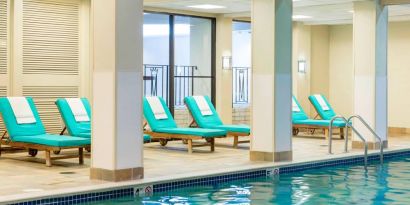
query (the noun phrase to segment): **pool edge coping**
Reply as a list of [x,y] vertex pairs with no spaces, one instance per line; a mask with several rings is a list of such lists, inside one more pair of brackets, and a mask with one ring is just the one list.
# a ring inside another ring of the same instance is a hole
[[[297,172],[312,169],[318,169],[324,167],[332,167],[344,164],[342,163],[335,163],[339,161],[349,164],[359,163],[363,161],[363,154],[357,153],[352,154],[352,155],[306,161],[277,163],[273,163],[257,165],[251,168],[245,168],[237,167],[232,170],[224,171],[219,170],[213,173],[206,173],[185,177],[177,177],[170,179],[160,179],[161,177],[154,178],[143,181],[139,180],[127,182],[120,182],[116,183],[112,182],[103,184],[93,185],[55,190],[57,191],[47,191],[39,193],[28,193],[5,196],[5,199],[0,199],[0,204],[19,204],[25,202],[44,201],[44,199],[52,199],[83,195],[115,191],[118,190],[133,189],[135,195],[135,188],[142,188],[158,186],[162,185],[188,181],[206,179],[216,177],[221,177],[233,175],[239,175],[237,178],[227,179],[226,181],[233,181],[241,178],[240,175],[254,172],[265,172],[265,177],[267,171],[272,171],[271,175],[290,173],[288,172],[282,172],[281,169],[294,169],[289,172]],[[388,156],[398,154],[398,155],[408,153],[410,154],[410,148],[402,148],[400,149],[387,150],[384,154]],[[378,152],[374,151],[369,154],[369,161],[375,160],[380,156]],[[155,192],[155,193],[182,188],[184,187],[173,187],[171,185],[164,190]],[[196,185],[186,185],[190,187],[203,185],[200,183]],[[93,200],[94,201],[104,200],[104,196],[101,199]],[[315,164],[322,164],[320,165],[312,166]],[[257,177],[248,177],[252,179]],[[220,182],[225,182],[224,180]]]

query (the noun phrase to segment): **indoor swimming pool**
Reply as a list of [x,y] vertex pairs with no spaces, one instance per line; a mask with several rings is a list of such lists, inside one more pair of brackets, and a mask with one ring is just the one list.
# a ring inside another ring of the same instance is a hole
[[275,176],[258,178],[249,180],[233,181],[226,183],[215,184],[211,186],[190,187],[177,190],[170,192],[157,193],[149,197],[124,198],[108,201],[97,202],[94,204],[159,204],[163,205],[172,204],[279,204],[388,204],[410,204],[410,186],[406,183],[410,181],[410,156],[386,160],[382,166],[378,161],[371,163],[366,170],[362,164],[332,167],[283,174]]

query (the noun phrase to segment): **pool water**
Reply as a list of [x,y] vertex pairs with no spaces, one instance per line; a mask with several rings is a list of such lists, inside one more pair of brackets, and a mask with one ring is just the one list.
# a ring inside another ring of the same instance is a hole
[[152,197],[131,198],[125,198],[102,202],[98,202],[95,204],[130,204],[165,205],[170,204],[174,205],[197,204],[239,204],[243,205],[248,204],[305,204],[309,205],[334,204],[358,204],[362,205],[369,204],[410,204],[410,157],[386,161],[382,166],[377,161],[368,166],[367,172],[362,165],[342,166],[330,168],[324,168],[304,171],[295,173],[283,174],[279,176],[258,178],[244,181],[236,181],[209,186],[180,189],[172,192],[154,194]]

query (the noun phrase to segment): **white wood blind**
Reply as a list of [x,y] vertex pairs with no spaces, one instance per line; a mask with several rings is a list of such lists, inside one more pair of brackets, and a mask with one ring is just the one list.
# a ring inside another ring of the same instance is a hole
[[7,0],[0,0],[0,74],[6,74],[7,68],[7,36],[8,38],[7,31],[7,13],[8,15],[7,8]]
[[[7,95],[7,91],[6,86],[0,86],[0,97],[5,97]],[[5,129],[5,127],[3,123],[1,116],[0,119],[0,136],[4,133]]]
[[81,1],[77,0],[23,0],[23,74],[36,74],[59,75],[78,75],[79,71],[80,23],[80,9]]
[[63,127],[63,123],[62,123],[60,114],[55,104],[55,100],[58,98],[72,98],[78,96],[78,87],[74,86],[23,86],[23,96],[28,96],[33,97],[35,103],[40,115],[42,121],[45,126],[48,133],[59,134]]

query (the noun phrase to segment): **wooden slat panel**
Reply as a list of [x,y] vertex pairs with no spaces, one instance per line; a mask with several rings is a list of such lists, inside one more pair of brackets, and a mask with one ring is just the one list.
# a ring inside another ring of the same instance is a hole
[[[0,86],[0,97],[6,97],[7,95],[7,90],[6,86]],[[1,118],[0,116],[0,135],[2,135],[5,130],[5,127]]]
[[80,0],[24,0],[23,5],[23,74],[37,74],[60,75],[78,75],[79,71],[79,36]]
[[8,38],[7,31],[7,0],[0,0],[0,74],[6,74],[7,68],[7,36]]
[[26,96],[33,97],[41,118],[45,126],[48,133],[60,134],[58,133],[63,129],[63,124],[58,110],[55,104],[55,99],[60,98],[78,97],[78,87],[74,86],[23,86],[23,95]]

